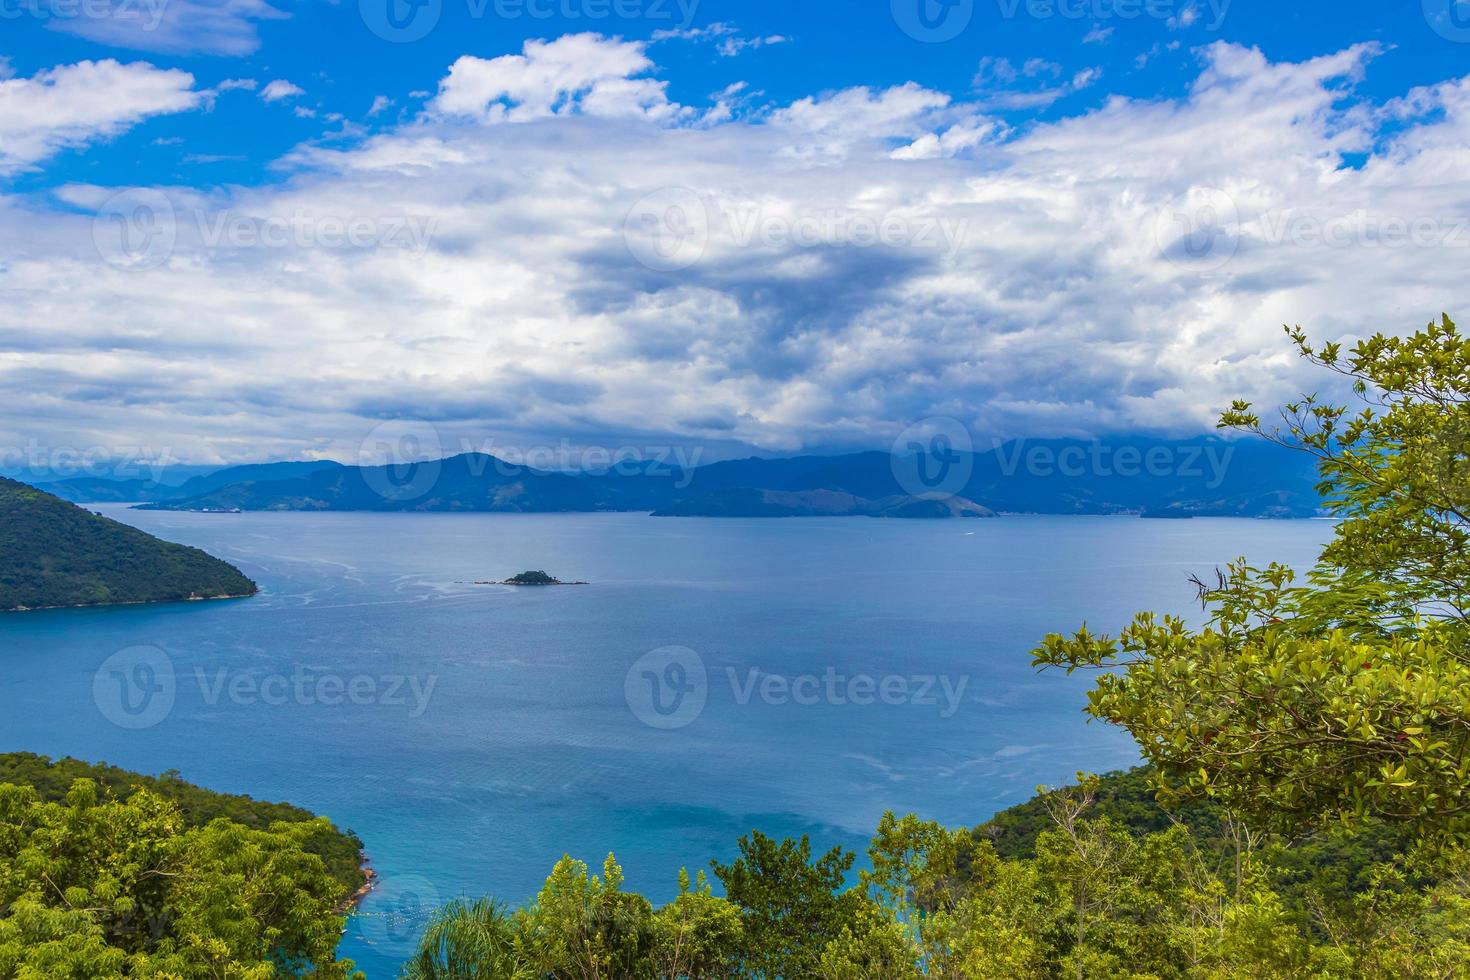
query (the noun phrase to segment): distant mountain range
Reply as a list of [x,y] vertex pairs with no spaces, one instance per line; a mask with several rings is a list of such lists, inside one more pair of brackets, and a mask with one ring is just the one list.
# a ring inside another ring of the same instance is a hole
[[90,476],[34,483],[46,491],[74,503],[129,502],[139,503],[198,497],[225,486],[238,483],[288,479],[324,469],[339,468],[343,465],[332,461],[290,462],[244,465],[220,469],[206,474],[196,475],[177,485],[136,478],[118,479]]
[[929,498],[906,495],[898,495],[872,500],[839,490],[826,489],[793,491],[744,488],[733,488],[713,491],[678,500],[655,512],[653,516],[778,517],[816,516],[856,516],[914,518],[992,517],[994,512],[962,497],[949,496]]
[[22,483],[0,478],[0,611],[247,596],[255,594],[257,586],[234,567],[194,548],[162,541],[138,529],[89,512],[76,505]]
[[784,517],[811,516],[956,517],[1008,513],[1073,514],[1137,514],[1149,517],[1238,516],[1261,517],[1310,517],[1321,512],[1312,457],[1260,441],[1205,437],[1175,442],[1122,437],[1102,440],[1016,440],[987,452],[931,458],[863,452],[841,455],[727,460],[689,469],[645,462],[585,473],[525,468],[485,454],[471,453],[408,466],[355,467],[329,461],[276,463],[234,467],[195,476],[177,487],[93,478],[47,483],[44,489],[77,502],[130,501],[155,509],[228,511],[303,510],[534,512],[642,511],[662,516]]

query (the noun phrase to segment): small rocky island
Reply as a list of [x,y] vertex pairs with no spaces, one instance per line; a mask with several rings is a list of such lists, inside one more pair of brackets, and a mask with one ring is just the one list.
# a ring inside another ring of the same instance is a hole
[[496,582],[485,581],[474,583],[480,585],[537,586],[588,585],[586,581],[575,581],[569,582],[560,580],[549,575],[545,571],[536,570],[522,572],[508,579]]

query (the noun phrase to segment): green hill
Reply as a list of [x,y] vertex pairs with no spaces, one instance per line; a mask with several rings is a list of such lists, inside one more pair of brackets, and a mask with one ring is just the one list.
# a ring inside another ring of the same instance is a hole
[[[58,760],[30,753],[0,753],[0,783],[34,787],[43,802],[62,802],[77,779],[91,779],[117,799],[125,801],[141,788],[173,801],[179,808],[186,827],[202,827],[221,817],[255,830],[268,830],[276,823],[307,823],[317,818],[315,814],[291,804],[259,801],[247,796],[218,793],[186,782],[174,771],[156,777],[143,775],[105,764],[93,764],[66,757]],[[352,893],[366,884],[361,840],[353,834],[334,827],[312,837],[304,849],[321,857],[328,873]]]
[[234,567],[195,548],[165,542],[132,527],[89,512],[62,499],[25,484],[0,477],[0,611],[43,608],[246,596],[256,594],[257,586]]

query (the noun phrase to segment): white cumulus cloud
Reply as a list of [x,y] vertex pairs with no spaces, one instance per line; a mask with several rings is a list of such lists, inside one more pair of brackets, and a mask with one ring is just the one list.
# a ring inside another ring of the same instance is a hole
[[293,98],[305,94],[303,89],[287,80],[283,79],[277,79],[269,82],[260,90],[259,97],[266,102],[273,102]]
[[430,108],[444,115],[475,117],[491,121],[521,121],[555,115],[584,113],[589,115],[665,117],[677,109],[667,101],[664,82],[640,76],[654,68],[641,42],[627,42],[588,33],[564,36],[553,41],[526,41],[522,54],[486,59],[470,56],[460,57],[452,66]]
[[194,88],[194,77],[185,71],[160,69],[145,63],[123,64],[113,60],[83,62],[42,71],[29,78],[0,79],[0,176],[42,163],[61,150],[119,134],[147,117],[194,109],[205,96]]
[[[456,61],[429,110],[376,134],[293,152],[276,183],[207,192],[164,186],[169,245],[140,266],[100,252],[94,210],[119,188],[69,186],[61,207],[35,196],[0,196],[0,442],[167,446],[179,457],[232,459],[329,453],[345,460],[381,418],[429,418],[449,449],[560,440],[608,445],[686,440],[738,450],[880,447],[916,418],[953,416],[982,436],[1204,431],[1233,396],[1278,402],[1312,381],[1282,347],[1281,324],[1301,323],[1323,338],[1412,328],[1442,311],[1470,311],[1470,80],[1451,78],[1379,101],[1358,91],[1379,49],[1366,44],[1293,64],[1226,42],[1202,50],[1194,84],[1175,99],[1110,98],[1042,125],[1000,125],[979,104],[912,84],[827,91],[722,117],[667,101],[646,49],[636,42],[584,35],[528,44],[518,55]],[[1038,63],[1029,77],[1050,82],[1073,74]]]

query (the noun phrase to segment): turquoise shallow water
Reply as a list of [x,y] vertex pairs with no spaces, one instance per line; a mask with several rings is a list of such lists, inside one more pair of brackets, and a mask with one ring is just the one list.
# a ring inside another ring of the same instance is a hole
[[[1305,565],[1331,533],[1330,523],[1016,516],[977,522],[656,519],[640,515],[179,514],[93,508],[232,560],[265,589],[253,600],[0,616],[0,746],[159,771],[172,768],[211,788],[300,803],[358,831],[385,881],[351,925],[343,947],[375,980],[394,976],[424,910],[455,895],[492,893],[514,904],[528,898],[564,851],[596,864],[615,850],[632,886],[659,900],[673,893],[679,866],[704,867],[751,827],[861,848],[884,809],[915,812],[953,824],[970,824],[1082,769],[1105,770],[1133,762],[1132,742],[1080,715],[1089,679],[1035,674],[1027,653],[1044,633],[1082,623],[1114,629],[1140,608],[1193,613],[1189,576],[1240,555]],[[590,586],[526,590],[467,584],[535,567]]]

